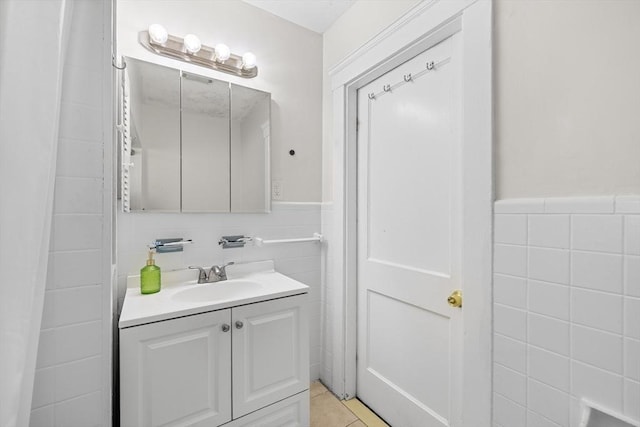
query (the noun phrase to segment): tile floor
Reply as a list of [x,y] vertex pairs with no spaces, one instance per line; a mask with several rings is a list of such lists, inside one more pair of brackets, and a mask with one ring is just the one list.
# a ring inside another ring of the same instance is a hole
[[390,427],[364,405],[356,399],[352,399],[348,401],[340,401],[318,381],[312,383],[310,388],[311,408],[311,427]]

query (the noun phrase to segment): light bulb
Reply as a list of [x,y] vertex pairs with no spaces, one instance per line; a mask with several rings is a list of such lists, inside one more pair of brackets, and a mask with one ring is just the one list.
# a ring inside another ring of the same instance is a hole
[[223,62],[229,59],[231,53],[229,47],[224,44],[220,43],[215,46],[215,56],[216,60]]
[[192,34],[187,34],[184,38],[183,42],[186,49],[189,53],[194,54],[198,52],[201,48],[201,43],[200,39],[196,36]]
[[256,57],[254,54],[250,52],[246,52],[242,57],[242,67],[245,69],[251,69],[255,67],[256,65]]
[[168,33],[166,29],[162,25],[158,24],[153,24],[149,26],[148,31],[151,40],[155,43],[159,44],[163,44],[167,41],[168,37]]

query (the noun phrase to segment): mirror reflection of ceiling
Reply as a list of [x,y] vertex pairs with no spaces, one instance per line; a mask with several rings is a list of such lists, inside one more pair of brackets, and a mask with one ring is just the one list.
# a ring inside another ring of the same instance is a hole
[[229,83],[204,77],[196,76],[192,74],[186,74],[182,79],[182,112],[201,114],[218,118],[229,118]]
[[[137,87],[141,88],[141,97],[143,103],[165,106],[169,108],[179,108],[177,94],[179,90],[180,71],[155,64],[137,60],[133,61],[129,60],[131,64],[128,68],[130,77]],[[182,110],[186,112],[203,114],[214,117],[225,118],[229,116],[229,96],[228,83],[210,78],[189,73],[183,86],[182,97]],[[231,96],[233,103],[233,120],[242,120],[258,102],[266,97],[266,93],[255,90],[235,90]]]

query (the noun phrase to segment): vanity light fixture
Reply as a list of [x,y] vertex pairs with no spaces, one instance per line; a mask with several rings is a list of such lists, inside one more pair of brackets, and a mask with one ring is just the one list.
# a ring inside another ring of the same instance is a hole
[[156,54],[173,58],[215,70],[224,72],[246,78],[252,78],[257,76],[256,56],[252,52],[247,52],[241,56],[232,53],[227,45],[220,43],[213,48],[202,44],[199,38],[193,34],[188,34],[183,38],[171,35],[162,25],[152,23],[147,30],[139,32],[139,42],[146,48]]
[[215,57],[216,61],[223,62],[229,59],[231,55],[230,48],[226,45],[221,43],[216,45],[214,50],[215,52]]
[[187,34],[184,38],[183,42],[184,46],[188,53],[195,54],[200,50],[202,46],[201,42],[199,38],[193,34]]
[[256,65],[256,57],[253,53],[249,52],[246,52],[242,57],[242,65],[243,69],[247,69],[248,70],[254,68]]
[[166,29],[162,25],[158,24],[153,24],[149,26],[148,31],[150,38],[154,43],[162,45],[167,41],[168,37],[168,33]]

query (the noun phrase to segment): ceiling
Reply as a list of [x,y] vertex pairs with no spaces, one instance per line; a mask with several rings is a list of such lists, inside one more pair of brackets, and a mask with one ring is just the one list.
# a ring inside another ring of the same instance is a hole
[[245,2],[262,9],[282,18],[318,33],[324,33],[356,0],[243,0]]

